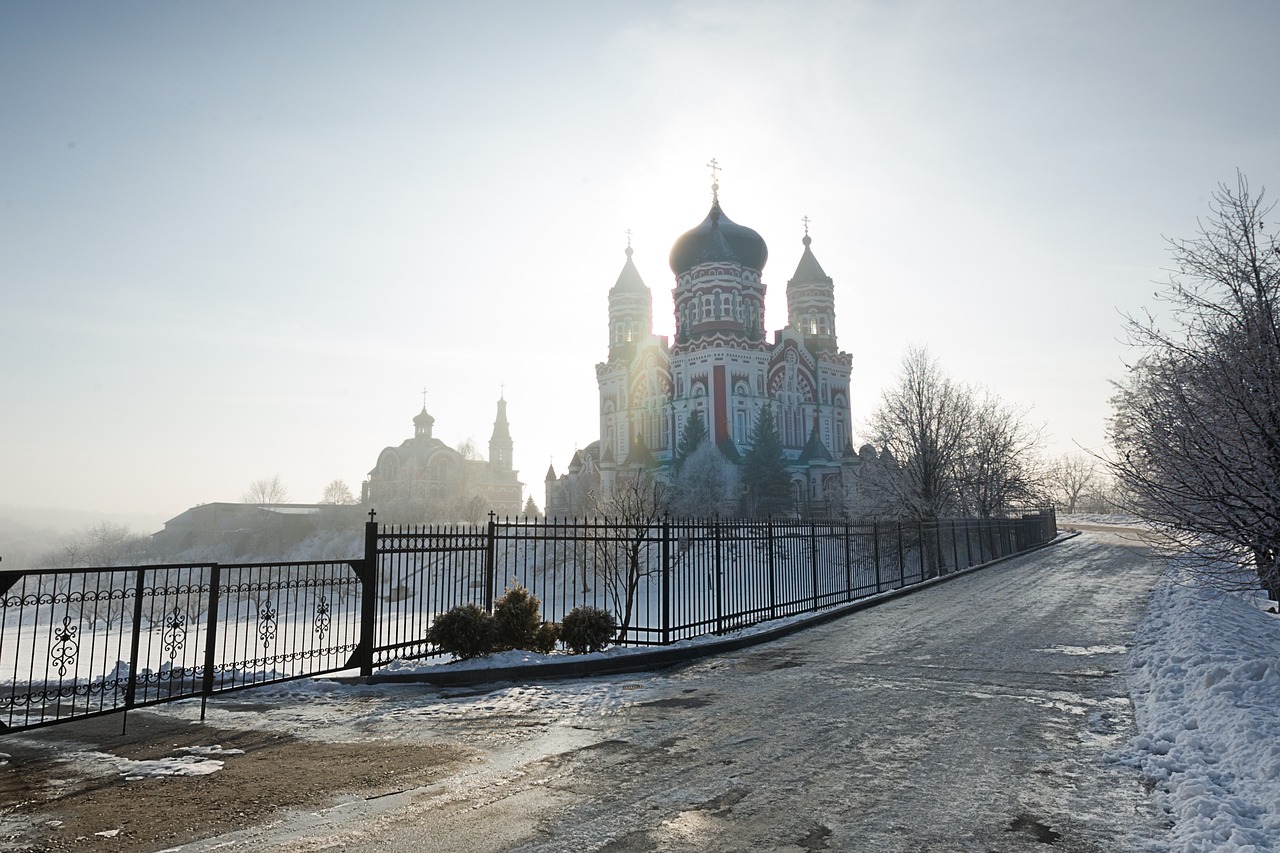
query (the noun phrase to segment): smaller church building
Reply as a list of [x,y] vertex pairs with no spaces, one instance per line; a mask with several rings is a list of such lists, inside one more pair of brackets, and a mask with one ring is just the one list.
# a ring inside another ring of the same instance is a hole
[[505,399],[500,399],[488,446],[489,460],[469,458],[432,435],[435,419],[424,407],[413,419],[413,435],[398,446],[383,448],[361,491],[361,503],[377,511],[380,518],[391,523],[480,523],[491,510],[500,516],[517,516],[522,509],[523,486],[512,466],[513,443],[508,424]]

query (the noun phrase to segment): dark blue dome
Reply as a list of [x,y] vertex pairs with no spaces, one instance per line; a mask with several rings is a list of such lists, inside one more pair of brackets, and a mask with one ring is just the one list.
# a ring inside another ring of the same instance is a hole
[[757,232],[750,228],[736,224],[725,216],[716,200],[701,224],[683,234],[674,244],[669,261],[672,270],[677,276],[700,264],[722,262],[739,264],[757,271],[762,271],[768,256],[766,244]]

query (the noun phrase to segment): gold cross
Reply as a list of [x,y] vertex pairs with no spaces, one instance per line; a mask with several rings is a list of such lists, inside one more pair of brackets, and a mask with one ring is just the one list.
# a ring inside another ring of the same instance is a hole
[[713,157],[707,165],[711,170],[713,181],[712,187],[713,195],[713,201],[718,201],[718,173],[720,169],[717,159]]
[[808,236],[809,230],[810,218],[806,216],[802,217],[802,221],[804,224],[805,231],[805,235]]
[[427,389],[425,386],[422,393],[423,395],[423,408],[425,412],[425,406],[427,393]]
[[627,245],[629,249],[631,246],[632,229],[627,229],[625,233],[627,237]]

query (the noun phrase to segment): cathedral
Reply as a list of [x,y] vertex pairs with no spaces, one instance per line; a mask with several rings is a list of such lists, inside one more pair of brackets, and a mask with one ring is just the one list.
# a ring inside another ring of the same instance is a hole
[[505,400],[500,398],[489,444],[489,461],[468,457],[433,436],[434,418],[425,408],[413,418],[414,435],[397,446],[383,449],[362,487],[362,504],[375,508],[386,521],[429,521],[447,523],[462,522],[479,523],[491,509],[500,516],[515,516],[521,512],[523,487],[512,465],[513,444],[508,425]]
[[548,469],[545,485],[547,516],[582,514],[592,491],[608,496],[621,473],[640,469],[669,472],[680,436],[694,411],[700,412],[711,439],[731,460],[745,453],[757,415],[765,405],[771,405],[790,471],[798,512],[818,512],[840,499],[842,460],[852,456],[850,398],[851,355],[839,349],[836,332],[833,282],[814,256],[806,222],[799,262],[786,287],[788,314],[786,326],[767,338],[764,313],[766,244],[757,231],[731,221],[722,209],[714,182],[712,203],[705,220],[676,239],[668,260],[674,279],[675,340],[653,334],[652,294],[634,266],[629,241],[621,274],[608,293],[608,355],[596,368],[599,395],[599,439],[576,453],[565,474]]

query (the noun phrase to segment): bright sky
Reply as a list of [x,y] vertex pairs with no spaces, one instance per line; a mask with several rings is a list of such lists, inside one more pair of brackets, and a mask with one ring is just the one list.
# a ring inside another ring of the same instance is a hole
[[574,450],[598,437],[595,364],[606,356],[606,295],[622,267],[629,228],[639,272],[654,292],[658,332],[671,332],[669,247],[708,212],[711,157],[718,158],[723,209],[769,243],[767,329],[785,324],[785,285],[801,255],[802,217],[810,216],[814,252],[836,284],[837,331],[854,364],[853,420],[864,423],[910,343],[927,345],[953,378],[986,385],[1045,425],[1049,452],[1103,448],[1111,380],[1122,375],[1121,313],[1148,305],[1169,257],[1163,237],[1190,237],[1214,187],[1243,170],[1257,187],[1277,180],[1280,5],[1270,2],[707,2],[37,3],[0,3],[0,505],[175,514],[196,503],[239,499],[252,480],[280,474],[295,501],[315,501],[334,478],[358,489],[381,449],[409,437],[425,386],[438,438],[486,444],[504,385],[518,469],[540,506],[548,461],[563,471]]

